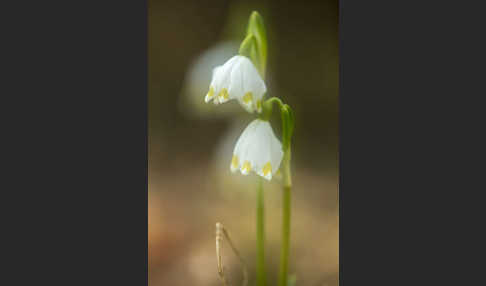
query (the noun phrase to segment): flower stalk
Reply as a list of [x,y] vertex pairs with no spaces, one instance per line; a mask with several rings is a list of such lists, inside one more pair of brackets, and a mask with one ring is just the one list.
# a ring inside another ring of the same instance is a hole
[[282,147],[284,152],[281,169],[283,177],[282,210],[282,234],[280,262],[278,286],[287,286],[288,278],[288,267],[290,243],[290,229],[291,207],[291,191],[292,185],[290,164],[291,156],[291,138],[293,134],[294,124],[294,117],[291,108],[276,97],[273,97],[264,102],[263,106],[262,117],[268,119],[271,115],[274,102],[278,106],[281,114],[282,128]]
[[257,286],[263,286],[266,284],[265,265],[265,256],[264,243],[265,239],[264,228],[264,207],[263,178],[258,178],[257,199],[257,258],[257,266],[256,264],[257,272]]
[[284,154],[283,165],[283,176],[284,184],[283,188],[282,211],[282,235],[280,260],[279,281],[279,286],[286,286],[288,278],[288,262],[289,258],[290,238],[290,229],[291,207],[291,185],[290,162],[290,155],[291,157],[290,146]]

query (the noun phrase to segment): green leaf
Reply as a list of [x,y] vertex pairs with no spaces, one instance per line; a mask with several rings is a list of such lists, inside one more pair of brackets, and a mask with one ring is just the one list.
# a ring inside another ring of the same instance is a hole
[[281,107],[280,113],[281,111],[282,130],[282,143],[284,152],[288,149],[290,141],[289,143],[288,139],[288,125],[287,123],[288,119],[288,114],[287,110],[283,107]]
[[240,45],[239,54],[244,56],[250,58],[250,59],[256,67],[258,67],[260,62],[259,58],[258,58],[256,37],[252,34],[250,34],[246,36],[246,37]]
[[285,108],[287,109],[288,113],[288,120],[289,136],[289,140],[290,140],[293,134],[294,129],[295,125],[295,119],[293,111],[290,107],[289,105],[285,104]]
[[258,12],[254,11],[250,16],[247,31],[247,35],[254,35],[256,40],[257,47],[256,51],[258,55],[259,62],[257,66],[263,78],[265,73],[267,60],[267,41],[266,30],[263,21],[263,19]]
[[281,107],[281,111],[283,126],[283,137],[283,146],[284,150],[285,150],[290,147],[291,138],[292,138],[294,127],[294,117],[293,112],[289,105],[285,104]]

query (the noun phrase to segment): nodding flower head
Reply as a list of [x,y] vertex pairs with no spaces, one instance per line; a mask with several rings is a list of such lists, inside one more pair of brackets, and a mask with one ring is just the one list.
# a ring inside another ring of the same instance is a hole
[[254,111],[261,112],[262,108],[262,98],[266,91],[266,87],[264,82],[251,60],[243,56],[237,55],[228,60],[226,63],[221,66],[214,68],[209,90],[205,98],[206,103],[213,100],[214,104],[220,104],[232,99],[237,99],[238,101],[248,112],[253,113]]
[[252,170],[257,174],[270,181],[272,177],[278,170],[283,157],[283,152],[281,143],[276,137],[271,127],[269,122],[260,119],[256,119],[249,124],[243,132],[238,140],[234,149],[233,155],[230,168],[232,172],[236,172],[238,168],[243,175],[247,175]]

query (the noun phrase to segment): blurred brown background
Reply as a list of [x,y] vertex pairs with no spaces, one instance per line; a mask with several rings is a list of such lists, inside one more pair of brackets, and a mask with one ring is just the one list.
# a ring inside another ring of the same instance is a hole
[[[297,276],[297,285],[338,285],[339,258],[338,253],[338,43],[338,1],[183,1],[149,0],[149,59],[149,282],[150,286],[167,285],[221,285],[217,275],[214,232],[216,221],[223,222],[249,266],[251,286],[254,280],[255,240],[255,177],[229,173],[232,150],[238,136],[254,117],[246,113],[234,101],[218,106],[204,103],[213,66],[222,64],[237,52],[239,44],[244,37],[248,18],[252,10],[256,10],[262,15],[267,29],[269,54],[266,80],[269,95],[279,97],[295,110],[296,124],[292,148],[293,192],[290,272]],[[278,182],[274,180],[265,184],[266,216],[266,250],[268,285],[276,285],[280,242],[280,190]],[[240,267],[226,244],[223,259],[233,285],[239,285],[241,281]],[[279,118],[276,114],[271,122],[276,134],[280,134]]]

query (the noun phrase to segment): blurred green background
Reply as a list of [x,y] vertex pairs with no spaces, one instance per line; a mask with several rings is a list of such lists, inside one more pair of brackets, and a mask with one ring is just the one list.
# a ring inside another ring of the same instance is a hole
[[[250,286],[254,280],[255,240],[255,177],[229,173],[229,167],[233,147],[239,135],[254,117],[244,112],[235,101],[218,106],[203,103],[209,84],[212,68],[223,63],[237,53],[239,44],[244,38],[248,18],[252,10],[257,10],[263,17],[268,37],[268,60],[266,81],[269,95],[279,97],[295,110],[296,124],[292,147],[293,193],[290,273],[296,273],[298,285],[338,285],[339,258],[338,253],[338,88],[339,81],[338,28],[338,1],[176,1],[148,0],[148,9],[149,139],[149,282],[150,286],[165,285],[221,285],[217,275],[214,234],[216,221],[223,222],[250,268]],[[278,182],[272,181],[265,186],[268,285],[276,285],[280,242],[280,190]],[[223,260],[233,285],[239,285],[242,280],[238,263],[226,245]],[[280,118],[276,114],[271,123],[278,137],[280,133]]]

